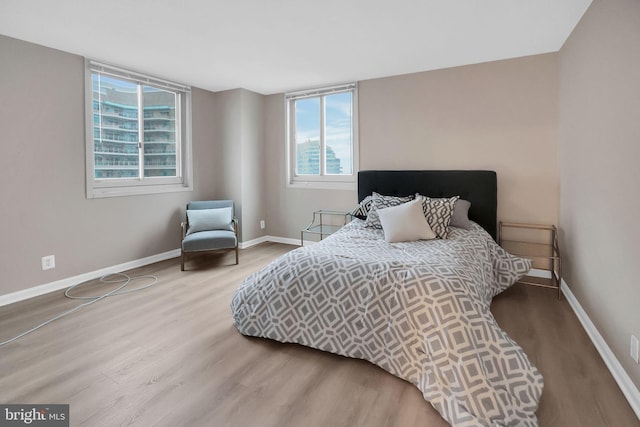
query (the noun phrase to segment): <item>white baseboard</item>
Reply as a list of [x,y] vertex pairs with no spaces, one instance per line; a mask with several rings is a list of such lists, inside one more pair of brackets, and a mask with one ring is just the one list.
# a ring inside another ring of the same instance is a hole
[[612,351],[576,298],[567,283],[562,279],[562,290],[567,300],[596,348],[634,411],[637,417],[640,419],[640,390],[635,385]]
[[270,241],[269,238],[271,236],[264,236],[244,242],[240,242],[238,246],[239,246],[240,249],[245,249],[265,242]]
[[[640,392],[622,366],[619,361],[597,329],[572,292],[564,278],[561,282],[561,289],[571,307],[614,378],[638,418],[640,418]],[[547,270],[531,269],[528,275],[533,277],[550,278],[552,273]]]
[[[67,278],[7,294],[0,296],[0,306],[6,305],[38,296],[62,289],[104,276],[105,275],[117,273],[124,271],[181,256],[180,248],[128,262]],[[245,242],[239,242],[239,249],[245,249],[264,242],[273,242],[300,246],[300,241],[296,239],[278,237],[274,236],[264,236]],[[311,242],[304,241],[306,244]]]
[[[261,243],[268,242],[287,244],[296,246],[300,246],[300,240],[298,239],[286,238],[268,235],[244,242],[241,242],[239,245],[240,249],[245,249],[256,245]],[[311,243],[309,241],[305,241],[305,244]]]
[[[299,239],[286,238],[274,236],[269,236],[269,241],[277,243],[288,244],[290,245],[301,246],[301,243]],[[304,242],[307,243],[307,241]]]
[[162,261],[180,256],[180,249],[176,249],[164,253],[158,254],[132,261],[94,271],[63,279],[4,295],[0,295],[0,306],[2,306],[69,287],[81,283],[101,277],[105,275],[112,274]]
[[529,271],[528,276],[542,278],[551,278],[551,271],[547,270],[536,269],[533,268]]

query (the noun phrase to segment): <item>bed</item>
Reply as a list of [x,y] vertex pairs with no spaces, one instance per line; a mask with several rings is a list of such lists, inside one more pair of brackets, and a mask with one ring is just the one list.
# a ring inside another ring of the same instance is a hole
[[491,299],[514,283],[530,269],[530,261],[507,254],[496,243],[497,179],[493,171],[360,171],[358,178],[358,198],[361,203],[373,192],[389,196],[413,196],[417,193],[434,198],[460,197],[470,202],[468,230],[449,226],[448,238],[392,243],[385,241],[385,230],[370,228],[365,220],[355,219],[339,231],[318,243],[293,250],[246,278],[233,295],[231,306],[235,326],[243,335],[267,338],[287,343],[295,343],[349,357],[364,359],[417,386],[426,400],[453,426],[537,426],[536,412],[543,385],[542,377],[522,349],[498,326],[490,312]]

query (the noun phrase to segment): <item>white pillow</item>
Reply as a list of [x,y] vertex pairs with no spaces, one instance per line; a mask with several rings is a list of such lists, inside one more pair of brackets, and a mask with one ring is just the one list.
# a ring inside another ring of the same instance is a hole
[[208,209],[203,209],[187,210],[187,214],[189,225],[186,235],[196,232],[214,230],[226,230],[233,231],[232,218],[232,207],[224,207],[226,208]]
[[415,200],[400,205],[377,210],[384,233],[386,241],[391,243],[398,242],[403,242],[419,240],[427,240],[436,238],[435,234],[430,227],[424,215],[422,207],[422,200]]
[[415,199],[413,196],[388,196],[373,192],[372,195],[371,205],[366,218],[365,227],[381,229],[382,227],[376,210],[393,206],[397,206]]

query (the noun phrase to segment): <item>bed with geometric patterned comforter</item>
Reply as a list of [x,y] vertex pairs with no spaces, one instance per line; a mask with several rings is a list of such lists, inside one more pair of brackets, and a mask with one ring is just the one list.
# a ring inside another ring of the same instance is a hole
[[453,426],[537,426],[535,413],[543,386],[542,377],[523,351],[497,324],[490,311],[490,304],[493,297],[511,285],[530,269],[530,261],[507,254],[480,226],[474,223],[469,231],[451,227],[449,239],[387,244],[382,231],[364,227],[364,221],[355,219],[339,231],[318,243],[291,251],[245,279],[233,296],[231,306],[235,326],[244,335],[268,338],[287,343],[296,343],[348,357],[365,359],[418,387],[426,400]]

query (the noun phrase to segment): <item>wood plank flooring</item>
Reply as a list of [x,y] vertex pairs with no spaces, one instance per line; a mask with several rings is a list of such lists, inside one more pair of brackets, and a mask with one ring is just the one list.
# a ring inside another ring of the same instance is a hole
[[[444,427],[448,425],[413,386],[364,361],[354,360],[303,347],[241,336],[233,327],[229,306],[231,295],[243,278],[294,247],[287,245],[268,243],[240,251],[240,265],[233,265],[233,253],[196,258],[188,261],[187,271],[181,272],[178,258],[127,272],[133,275],[154,274],[160,279],[156,286],[145,290],[104,300],[80,310],[10,344],[0,348],[0,403],[69,403],[72,426],[355,426]],[[565,300],[557,301],[555,291],[516,285],[495,299],[491,308],[499,324],[523,347],[545,378],[545,388],[538,412],[541,427],[585,427],[639,427],[639,422]],[[0,342],[13,336],[77,304],[60,291],[0,308]],[[81,292],[100,294],[112,287],[94,283]]]

